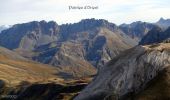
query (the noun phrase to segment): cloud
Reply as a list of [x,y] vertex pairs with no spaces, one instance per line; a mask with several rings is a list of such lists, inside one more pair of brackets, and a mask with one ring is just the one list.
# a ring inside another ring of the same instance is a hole
[[[157,20],[161,17],[168,18],[170,18],[170,8],[168,4],[170,4],[170,0],[2,0],[0,4],[0,18],[1,20],[0,25],[6,24],[10,24],[21,23],[36,20],[55,20],[58,24],[77,22],[82,19],[89,18],[106,19],[112,22],[119,24],[124,23],[124,22],[129,23],[133,21],[141,20],[144,21],[149,21],[153,22]],[[69,11],[68,6],[71,6],[69,5],[74,6],[85,6],[83,5],[99,6],[99,10],[73,10]]]

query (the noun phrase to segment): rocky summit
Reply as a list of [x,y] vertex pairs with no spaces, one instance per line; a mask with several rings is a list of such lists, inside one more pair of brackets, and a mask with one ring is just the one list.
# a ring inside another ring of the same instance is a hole
[[[161,98],[157,100],[163,99],[161,97],[161,95],[164,99],[163,100],[168,100],[168,98],[170,98],[168,94],[170,90],[169,88],[170,84],[168,81],[169,79],[170,57],[170,43],[159,43],[161,44],[149,45],[141,46],[137,46],[122,53],[113,59],[104,66],[98,73],[97,77],[73,100],[116,100],[118,99],[127,100],[128,98],[136,100],[154,100],[157,98]],[[162,71],[165,74],[161,75]],[[144,93],[140,91],[145,90]],[[161,91],[164,87],[165,90]],[[155,81],[156,79],[157,77],[157,81]],[[148,88],[146,87],[151,86]]]

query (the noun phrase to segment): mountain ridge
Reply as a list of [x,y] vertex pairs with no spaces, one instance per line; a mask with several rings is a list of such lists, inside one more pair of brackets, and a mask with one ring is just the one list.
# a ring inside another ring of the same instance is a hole
[[[75,66],[69,61],[79,61],[82,63],[80,64],[74,65],[76,66],[89,65],[90,62],[91,66],[102,66],[103,64],[122,51],[133,46],[137,44],[136,41],[133,40],[121,31],[116,25],[105,20],[87,19],[86,19],[77,23],[71,24],[58,25],[56,22],[52,21],[51,22],[41,21],[39,22],[35,21],[28,23],[14,25],[13,27],[7,30],[2,32],[0,35],[0,45],[10,49],[14,49],[19,52],[23,52],[22,54],[26,54],[24,52],[28,50],[27,55],[35,60],[40,62],[57,66],[58,65]],[[39,52],[38,53],[36,49],[40,47],[45,47],[46,49],[47,50],[43,49]],[[64,63],[63,60],[65,60],[71,63]],[[78,59],[76,58],[81,58],[82,62]],[[90,51],[92,51],[95,53],[90,53]],[[50,44],[49,47],[46,45]],[[53,45],[55,47],[50,47]],[[76,52],[76,48],[77,50],[79,52]],[[70,52],[65,52],[65,51],[69,51]],[[68,55],[72,55],[73,56],[68,56]],[[76,44],[80,44],[79,46]],[[29,55],[29,51],[31,54]],[[26,57],[25,55],[22,56]],[[45,52],[42,51],[45,50]],[[123,46],[118,46],[121,45]],[[70,53],[72,52],[73,54]],[[85,63],[87,64],[82,64]]]
[[156,27],[154,28],[150,31],[149,31],[147,35],[145,35],[139,43],[139,45],[151,44],[156,43],[162,42],[167,39],[170,38],[170,27],[165,30],[159,27]]
[[125,33],[131,37],[132,38],[136,40],[136,41],[140,41],[142,38],[144,36],[153,28],[157,26],[156,24],[152,23],[145,22],[139,21],[135,21],[137,22],[133,22],[129,24],[122,24],[119,26],[123,31]]

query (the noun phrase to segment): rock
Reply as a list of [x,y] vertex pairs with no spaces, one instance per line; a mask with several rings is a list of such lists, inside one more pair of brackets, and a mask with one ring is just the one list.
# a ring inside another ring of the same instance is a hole
[[140,41],[144,35],[146,35],[148,32],[149,31],[157,25],[154,24],[145,22],[137,21],[138,22],[134,22],[130,24],[122,24],[119,26],[122,31],[129,36],[137,41]]
[[[0,35],[0,45],[5,47],[9,49],[13,49],[23,56],[45,64],[50,64],[57,67],[63,65],[68,68],[73,69],[72,68],[76,70],[75,66],[81,66],[81,68],[86,68],[86,66],[93,66],[98,68],[104,65],[108,61],[117,55],[121,52],[132,47],[138,43],[133,40],[125,34],[114,24],[102,19],[98,20],[94,19],[86,19],[77,23],[69,24],[59,25],[55,22],[51,21],[51,22],[42,21],[38,22],[37,21],[21,24],[17,24],[7,30],[3,31]],[[72,63],[78,61],[78,63]]]
[[144,45],[156,43],[159,43],[169,38],[170,38],[170,27],[166,30],[165,31],[159,27],[156,27],[154,28],[150,31],[149,31],[147,35],[145,35],[139,43],[139,45]]
[[118,56],[113,59],[109,62],[100,70],[99,71],[95,79],[73,100],[104,100],[109,98],[116,99],[126,99],[126,97],[136,95],[134,94],[138,93],[144,89],[150,81],[156,77],[159,73],[168,67],[170,67],[170,44],[168,43],[162,43],[158,44],[145,46],[137,46],[122,53]]

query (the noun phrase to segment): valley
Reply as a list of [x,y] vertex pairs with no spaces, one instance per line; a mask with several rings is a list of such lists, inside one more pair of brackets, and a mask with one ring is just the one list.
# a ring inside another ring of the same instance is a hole
[[161,18],[158,22],[152,23],[138,21],[130,24],[121,24],[120,26],[103,19],[84,19],[76,23],[59,25],[53,21],[48,22],[44,21],[34,21],[20,24],[16,24],[4,30],[0,33],[0,99],[5,100],[11,99],[20,100],[127,100],[125,99],[134,100],[145,100],[165,99],[169,99],[168,93],[170,92],[169,87],[170,47],[169,38],[170,40],[169,21]]

